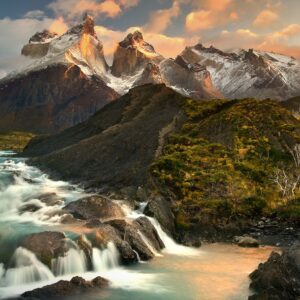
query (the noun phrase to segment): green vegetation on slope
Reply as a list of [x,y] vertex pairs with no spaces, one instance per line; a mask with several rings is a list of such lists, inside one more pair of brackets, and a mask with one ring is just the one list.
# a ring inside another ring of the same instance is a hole
[[253,217],[276,212],[287,217],[300,218],[299,187],[299,165],[297,159],[297,146],[300,142],[300,122],[278,104],[270,100],[260,101],[247,99],[230,101],[224,100],[218,100],[206,102],[187,100],[184,109],[187,116],[187,120],[181,130],[177,134],[170,137],[162,155],[151,167],[151,172],[162,186],[167,188],[175,203],[173,208],[176,215],[176,223],[179,228],[188,229],[199,223],[222,219],[227,220]]
[[9,133],[0,133],[0,150],[12,150],[17,152],[21,152],[29,142],[34,136],[35,135],[31,133],[19,132],[11,132]]

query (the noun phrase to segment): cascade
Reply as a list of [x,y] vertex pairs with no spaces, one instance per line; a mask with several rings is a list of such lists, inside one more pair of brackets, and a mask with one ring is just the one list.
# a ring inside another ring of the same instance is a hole
[[[17,286],[21,285],[35,282],[40,281],[45,281],[50,280],[54,278],[54,276],[51,272],[48,267],[39,261],[35,255],[35,254],[28,250],[21,247],[16,249],[16,250],[13,256],[12,260],[14,267],[7,270],[1,280],[1,286]],[[4,273],[3,264],[0,272]]]
[[115,243],[109,242],[106,249],[102,250],[101,250],[97,248],[93,248],[93,256],[92,254],[93,267],[96,272],[101,272],[106,271],[110,269],[115,268],[118,266],[119,262],[119,254],[117,249],[114,244]]
[[83,273],[87,271],[87,260],[85,255],[83,251],[78,249],[74,249],[72,248],[68,250],[68,252],[63,257],[59,257],[55,259],[52,260],[52,264],[51,268],[53,273],[57,276],[61,276],[71,274],[79,274]]

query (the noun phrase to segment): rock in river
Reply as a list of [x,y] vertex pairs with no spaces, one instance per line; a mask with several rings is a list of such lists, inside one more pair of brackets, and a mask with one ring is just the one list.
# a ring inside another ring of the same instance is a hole
[[[78,296],[79,295],[90,292],[96,292],[104,288],[108,287],[109,281],[101,277],[97,277],[91,281],[87,281],[80,277],[74,277],[69,281],[62,280],[56,283],[24,293],[19,299],[39,299],[43,300],[56,299],[70,299],[70,297]],[[85,298],[83,295],[81,299]]]
[[70,203],[66,206],[64,208],[65,211],[72,214],[75,218],[87,220],[97,218],[103,220],[110,219],[123,218],[124,214],[120,206],[116,204],[112,201],[106,198],[99,196],[94,196],[86,197]]

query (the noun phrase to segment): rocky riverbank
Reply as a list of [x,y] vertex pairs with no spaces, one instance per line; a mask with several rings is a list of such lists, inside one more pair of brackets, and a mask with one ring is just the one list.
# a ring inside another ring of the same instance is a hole
[[298,242],[281,254],[273,252],[267,262],[260,264],[257,270],[250,274],[251,283],[250,288],[254,291],[253,295],[249,297],[249,300],[265,300],[270,299],[279,300],[283,299],[288,300],[295,300],[300,299],[300,243]]

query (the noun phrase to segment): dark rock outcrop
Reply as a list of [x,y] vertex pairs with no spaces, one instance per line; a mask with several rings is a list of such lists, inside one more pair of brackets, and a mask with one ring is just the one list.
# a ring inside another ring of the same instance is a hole
[[90,196],[70,203],[64,207],[64,211],[72,214],[75,218],[87,220],[96,218],[101,220],[121,218],[125,216],[120,206],[116,204],[112,201],[106,198],[99,196]]
[[42,133],[56,132],[84,121],[102,107],[117,98],[118,94],[110,88],[99,78],[95,77],[89,78],[82,73],[79,67],[76,66],[70,67],[66,65],[58,64],[49,67],[45,69],[33,71],[28,74],[14,78],[3,79],[0,83],[0,129],[4,131],[24,131]]
[[23,48],[22,54],[34,58],[27,67],[21,67],[15,72],[0,80],[0,131],[19,131],[39,133],[52,133],[72,126],[84,121],[105,105],[118,97],[118,93],[106,84],[104,75],[108,69],[103,50],[103,45],[98,39],[94,29],[94,21],[91,17],[87,16],[83,23],[73,27],[63,35],[58,37],[46,31],[37,34],[30,39],[30,43]]
[[114,54],[112,69],[112,75],[119,77],[123,75],[132,75],[138,71],[143,68],[150,62],[158,62],[162,60],[162,57],[156,53],[154,47],[148,43],[144,41],[142,33],[138,31],[128,34],[126,38],[121,42],[119,44]]
[[165,231],[172,235],[174,235],[175,231],[174,218],[171,207],[170,202],[169,202],[163,197],[159,195],[153,195],[149,200],[149,201],[145,209],[144,213],[149,216],[157,219],[164,229]]
[[182,93],[196,99],[201,99],[224,98],[219,91],[217,91],[213,85],[209,71],[203,66],[197,63],[193,64],[188,63],[182,56],[178,56],[175,60],[171,59],[166,59],[160,63],[160,70],[163,80],[167,85],[175,88]]
[[29,250],[35,254],[39,260],[51,268],[51,260],[60,256],[64,256],[68,249],[66,241],[66,237],[64,233],[58,232],[53,232],[47,231],[49,232],[43,232],[29,235],[22,240],[20,246]]
[[78,277],[74,277],[69,281],[62,280],[56,283],[47,286],[23,293],[19,299],[19,300],[24,299],[29,299],[52,300],[69,299],[72,297],[76,297],[80,296],[84,298],[84,294],[95,292],[99,292],[99,290],[109,287],[109,281],[101,277],[96,277],[91,281],[87,281],[83,278],[76,276]]
[[279,300],[283,299],[288,300],[293,300],[300,299],[300,244],[298,243],[287,250],[284,250],[281,255],[277,253],[273,252],[267,262],[260,264],[257,270],[250,274],[251,283],[250,288],[254,291],[254,295],[250,296],[248,300]]
[[134,82],[133,86],[139,86],[147,84],[159,84],[163,83],[163,80],[160,73],[160,69],[158,65],[150,62],[150,63],[147,64],[141,76]]

